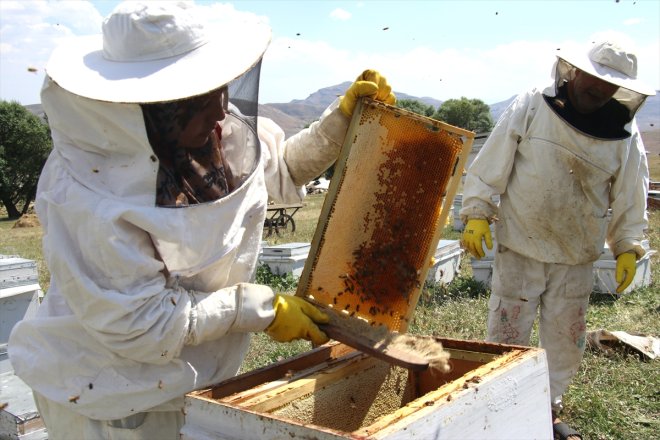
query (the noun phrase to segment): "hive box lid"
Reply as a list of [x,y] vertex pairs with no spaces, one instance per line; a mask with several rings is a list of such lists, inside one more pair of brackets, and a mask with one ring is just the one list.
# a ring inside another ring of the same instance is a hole
[[301,255],[307,255],[310,249],[310,243],[294,242],[289,243],[263,247],[262,254],[265,257],[291,257]]
[[0,398],[0,402],[6,405],[0,411],[0,438],[5,439],[45,440],[48,438],[47,433],[36,406],[31,389],[19,378],[12,371],[0,373],[0,383],[1,389]]
[[35,261],[15,256],[8,256],[2,255],[0,258],[0,290],[11,287],[33,284],[38,282],[38,273],[36,263]]
[[460,240],[439,240],[435,253],[435,258],[441,257],[455,252],[460,250]]

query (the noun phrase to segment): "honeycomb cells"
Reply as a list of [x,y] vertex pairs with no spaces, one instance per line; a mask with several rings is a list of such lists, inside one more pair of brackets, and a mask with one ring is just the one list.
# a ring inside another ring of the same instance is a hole
[[381,324],[398,331],[409,317],[424,280],[428,256],[437,233],[445,194],[463,146],[462,138],[451,126],[373,101],[369,101],[363,107],[349,144],[344,146],[333,179],[341,179],[335,192],[327,194],[325,204],[331,203],[327,216],[319,220],[317,247],[312,251],[310,267],[306,267],[305,285],[299,285],[299,294],[312,296],[314,300],[341,313],[362,318],[373,325]]

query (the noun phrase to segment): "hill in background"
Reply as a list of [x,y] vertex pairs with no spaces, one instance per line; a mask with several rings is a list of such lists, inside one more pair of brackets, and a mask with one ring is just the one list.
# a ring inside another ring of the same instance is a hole
[[[282,127],[288,137],[293,135],[306,126],[318,119],[327,106],[331,104],[337,97],[342,95],[352,83],[347,81],[336,85],[320,89],[303,100],[293,100],[288,103],[272,103],[259,105],[260,115],[271,118]],[[649,97],[637,116],[638,124],[641,132],[658,132],[655,137],[660,137],[660,93]],[[497,121],[501,115],[516,97],[513,96],[506,100],[489,104],[493,120]],[[438,108],[443,101],[428,97],[417,97],[401,92],[395,91],[397,98],[416,100]]]
[[[270,118],[282,127],[287,137],[292,136],[319,118],[325,109],[350,86],[352,82],[348,81],[333,86],[322,88],[311,94],[304,100],[293,100],[287,103],[279,103],[259,104],[259,116]],[[660,91],[654,96],[649,97],[637,115],[637,121],[648,153],[660,154]],[[497,121],[501,115],[515,98],[514,95],[506,100],[489,104],[493,120]],[[419,101],[436,108],[441,105],[443,101],[428,97],[417,97],[398,91],[394,91],[398,99],[410,99]],[[27,109],[43,118],[44,114],[40,104],[26,105]]]

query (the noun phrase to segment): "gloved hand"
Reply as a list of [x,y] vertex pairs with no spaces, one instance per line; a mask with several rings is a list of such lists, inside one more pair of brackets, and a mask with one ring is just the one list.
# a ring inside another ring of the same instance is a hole
[[616,292],[619,293],[623,292],[630,284],[634,278],[636,271],[636,254],[633,252],[625,252],[616,257],[617,258],[615,278],[618,285]]
[[469,219],[462,235],[461,245],[465,249],[475,258],[480,259],[484,257],[485,255],[482,244],[482,240],[484,240],[488,249],[492,249],[492,240],[491,233],[488,221],[484,219],[475,219]]
[[391,87],[387,82],[385,77],[375,70],[365,70],[347,90],[344,95],[340,99],[339,107],[343,114],[350,118],[355,108],[358,98],[365,96],[392,105],[396,102],[396,98],[392,91]]
[[296,339],[304,339],[312,341],[316,345],[320,345],[328,341],[327,335],[318,328],[315,323],[326,323],[330,320],[328,316],[306,300],[300,297],[289,295],[276,294],[273,303],[275,311],[275,317],[273,321],[265,331],[270,337],[279,342],[289,342]]

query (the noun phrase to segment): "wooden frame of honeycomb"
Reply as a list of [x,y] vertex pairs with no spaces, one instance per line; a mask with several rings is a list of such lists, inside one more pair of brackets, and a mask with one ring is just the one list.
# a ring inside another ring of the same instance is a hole
[[344,316],[360,318],[374,325],[385,325],[391,330],[402,332],[407,328],[444,226],[474,138],[474,133],[376,101],[365,98],[358,102],[331,180],[307,261],[300,279],[296,295],[305,297]]

